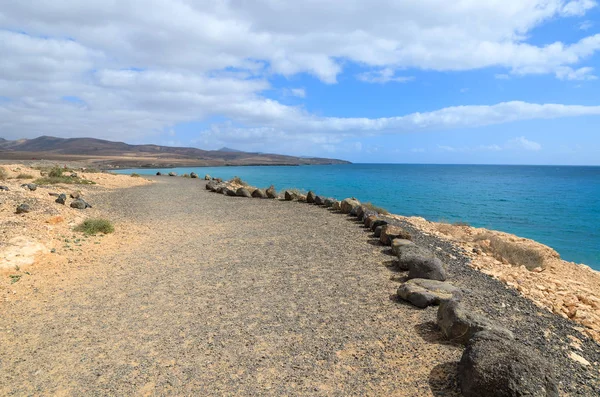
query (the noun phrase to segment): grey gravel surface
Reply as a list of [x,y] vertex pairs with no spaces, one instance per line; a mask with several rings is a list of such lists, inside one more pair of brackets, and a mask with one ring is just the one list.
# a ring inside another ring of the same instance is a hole
[[131,223],[143,232],[128,246],[106,252],[83,269],[74,266],[67,274],[48,275],[57,287],[0,304],[0,395],[256,395],[317,395],[456,396],[456,367],[463,347],[445,343],[434,324],[436,309],[419,310],[394,299],[398,275],[389,266],[393,258],[351,218],[316,206],[294,202],[228,197],[206,191],[202,180],[183,178],[155,177],[156,184],[107,193],[94,197],[94,205],[120,224]]

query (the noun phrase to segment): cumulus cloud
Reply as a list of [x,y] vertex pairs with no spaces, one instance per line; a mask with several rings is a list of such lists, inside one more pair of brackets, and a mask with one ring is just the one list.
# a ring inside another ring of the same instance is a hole
[[[327,84],[334,84],[348,64],[366,70],[356,78],[373,83],[406,82],[413,77],[397,75],[398,70],[414,69],[452,71],[495,67],[505,70],[497,76],[547,74],[566,80],[594,79],[593,70],[584,63],[600,49],[600,33],[572,43],[555,42],[543,45],[528,43],[528,33],[550,19],[582,16],[597,4],[589,0],[507,0],[500,2],[466,2],[459,7],[444,0],[408,1],[310,1],[300,2],[192,0],[54,1],[31,0],[9,2],[0,8],[0,130],[5,138],[33,137],[42,133],[60,136],[96,136],[110,139],[133,140],[153,134],[168,134],[177,123],[223,119],[229,122],[212,124],[199,133],[198,142],[217,142],[225,139],[246,140],[249,144],[297,141],[326,145],[360,135],[393,134],[496,124],[520,120],[599,114],[599,107],[508,102],[487,106],[456,106],[425,113],[399,114],[384,118],[347,118],[320,116],[266,97],[274,75],[290,77],[302,73],[310,74]],[[288,94],[304,99],[307,91],[298,87],[286,87]]]
[[400,83],[408,82],[414,80],[414,76],[396,76],[394,70],[390,68],[384,68],[384,69],[365,72],[361,73],[356,76],[358,80],[365,82],[372,83],[381,83],[381,84],[389,82],[402,82]]

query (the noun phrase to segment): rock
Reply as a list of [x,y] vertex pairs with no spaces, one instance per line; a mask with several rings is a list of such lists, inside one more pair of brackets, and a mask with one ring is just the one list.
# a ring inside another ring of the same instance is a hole
[[399,298],[409,302],[415,306],[421,308],[425,308],[432,305],[436,305],[443,301],[449,300],[456,296],[460,296],[461,290],[450,283],[433,280],[421,279],[412,279],[401,284],[397,292]]
[[204,180],[211,180],[211,176],[207,174],[206,174],[204,178]]
[[177,176],[177,173],[173,172],[169,172],[168,175],[171,176]]
[[0,191],[8,191],[10,190],[7,186],[1,185],[0,186]]
[[237,195],[236,191],[233,190],[228,187],[224,187],[222,191],[223,194],[232,197],[236,197]]
[[515,339],[511,331],[495,324],[487,318],[469,311],[456,299],[442,301],[437,313],[437,323],[445,337],[451,341],[457,343],[466,344],[476,333],[484,330],[507,339]]
[[300,202],[306,202],[306,195],[300,194],[298,195],[297,196],[297,200]]
[[340,202],[336,200],[333,204],[331,208],[334,210],[339,211],[341,211],[341,204]]
[[277,197],[277,193],[273,185],[271,185],[265,192],[268,198],[271,199],[276,199]]
[[342,213],[348,214],[356,207],[360,206],[360,202],[354,198],[347,198],[343,200],[342,201],[340,205],[340,209]]
[[199,178],[198,177],[198,174],[194,172],[191,172],[190,174],[190,178],[195,179]]
[[71,192],[70,195],[71,198],[76,199],[81,198],[81,192],[77,191],[73,192]]
[[315,193],[313,191],[309,191],[307,194],[306,198],[306,202],[311,204],[315,202]]
[[214,178],[212,179],[218,183],[222,183],[223,182],[222,178]]
[[371,216],[377,216],[378,214],[376,211],[368,209],[365,209],[363,206],[362,213],[358,213],[357,211],[357,217],[359,221],[363,221],[367,218]]
[[236,192],[236,196],[241,197],[252,198],[252,196],[251,194],[246,188],[242,187],[240,188],[238,188]]
[[16,208],[16,212],[17,214],[28,213],[32,210],[31,209],[29,205],[24,203],[19,205]]
[[332,208],[335,202],[335,200],[330,198],[325,198],[323,204],[326,208]]
[[392,225],[388,224],[388,225],[383,226],[382,231],[380,237],[380,241],[385,245],[391,245],[393,239],[400,239],[411,240],[411,235],[399,226]]
[[157,176],[161,176],[163,174],[160,172],[161,171],[157,172],[156,173]]
[[418,278],[445,281],[447,277],[446,271],[442,262],[430,251],[420,247],[417,246],[413,247],[406,247],[400,250],[398,263],[400,268],[409,270],[408,279]]
[[37,185],[33,183],[28,183],[30,184],[24,184],[20,186],[23,187],[28,190],[33,191],[37,190]]
[[251,196],[254,198],[259,198],[264,199],[268,198],[265,191],[262,189],[256,189],[252,192]]
[[365,208],[361,205],[362,206],[358,206],[355,210],[355,216],[359,219],[357,220],[362,220],[364,214]]
[[371,229],[372,222],[373,222],[379,218],[375,215],[370,215],[372,216],[365,217],[364,220],[364,224],[366,228]]
[[205,186],[206,190],[208,190],[215,191],[216,189],[217,183],[214,181],[209,181]]
[[77,178],[78,176],[78,174],[76,173],[71,173],[70,176],[72,178]]
[[320,196],[318,196],[318,195],[314,197],[314,203],[317,205],[323,205],[324,203],[324,198]]
[[60,196],[60,194],[55,192],[49,192],[49,194],[48,192],[49,196],[56,197]]
[[70,207],[83,210],[87,208],[91,208],[91,204],[90,206],[86,201],[81,198],[79,198],[74,200],[70,203]]
[[458,367],[458,380],[463,396],[470,397],[488,396],[493,397],[518,396],[535,396],[558,397],[559,395],[557,383],[553,376],[552,371],[545,358],[541,357],[535,350],[513,340],[509,340],[488,332],[484,331],[474,335],[469,342],[463,354]]
[[574,361],[584,366],[590,366],[591,364],[589,361],[574,352],[570,352],[569,357]]
[[358,210],[362,207],[358,206],[355,206],[350,210],[349,215],[354,216],[358,216]]
[[65,205],[67,197],[65,194],[60,194],[56,200],[55,201],[55,202],[60,204]]
[[397,256],[399,255],[400,251],[403,247],[410,246],[415,246],[415,243],[410,240],[399,238],[395,238],[394,240],[393,238],[391,245],[392,253]]
[[375,237],[380,238],[383,227],[382,225],[375,227],[374,234]]
[[296,199],[296,194],[287,190],[284,193],[284,199],[287,201],[294,201],[292,200]]
[[376,228],[380,226],[383,226],[388,224],[388,222],[382,219],[377,219],[372,222],[370,227],[372,231],[375,231]]

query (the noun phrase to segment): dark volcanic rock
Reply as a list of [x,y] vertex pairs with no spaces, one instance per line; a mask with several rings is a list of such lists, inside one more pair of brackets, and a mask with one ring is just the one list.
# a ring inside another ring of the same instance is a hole
[[329,208],[333,207],[336,200],[329,198],[325,198],[324,201],[323,205],[327,208]]
[[171,176],[177,176],[177,173],[173,172],[169,172],[168,175]]
[[67,197],[66,194],[60,194],[55,201],[55,202],[60,204],[65,205]]
[[374,231],[374,235],[376,238],[380,238],[382,230],[384,226],[385,225],[381,225],[376,227],[375,227]]
[[1,185],[0,186],[0,191],[8,191],[10,190],[7,186]]
[[197,179],[198,178],[198,174],[194,172],[190,173],[190,178],[195,179]]
[[242,187],[240,188],[238,188],[236,192],[236,196],[241,197],[252,198],[252,196],[251,194],[246,188]]
[[208,190],[215,191],[216,189],[217,183],[214,181],[209,181],[205,186],[206,190]]
[[161,171],[157,172],[156,173],[157,176],[161,176],[163,174],[160,172]]
[[539,355],[537,351],[513,340],[506,339],[489,332],[484,331],[475,334],[468,343],[460,361],[458,369],[458,380],[463,396],[470,397],[479,397],[540,396],[555,397],[559,396],[557,384],[551,369],[547,364],[547,360]]
[[399,298],[409,302],[415,306],[421,308],[425,308],[432,305],[436,305],[451,299],[456,296],[460,296],[460,289],[449,283],[425,279],[413,279],[401,284],[397,292]]
[[296,199],[296,194],[292,192],[286,190],[284,193],[284,199],[287,201],[294,201],[292,200]]
[[394,255],[398,256],[402,248],[406,247],[407,246],[415,246],[415,243],[410,240],[403,239],[399,238],[396,238],[392,240],[391,248]]
[[445,281],[447,277],[446,271],[444,266],[440,259],[435,256],[431,251],[418,247],[406,247],[405,249],[401,249],[398,262],[400,267],[409,270],[408,279],[416,278],[431,279],[433,280]]
[[[389,223],[385,220],[381,219],[376,219],[370,223],[370,228],[374,232],[377,227],[386,225]],[[377,237],[379,237],[378,235]]]
[[70,207],[78,209],[82,209],[91,208],[91,205],[90,205],[84,200],[80,198],[74,200],[70,203]]
[[236,191],[228,187],[224,187],[222,191],[223,194],[232,197],[236,197],[237,195]]
[[70,195],[71,198],[76,199],[81,198],[81,192],[77,191],[73,191],[75,192],[71,192]]
[[273,185],[272,185],[266,190],[266,194],[269,199],[276,199],[277,197],[277,193]]
[[24,184],[20,186],[23,187],[28,190],[33,191],[37,190],[37,185],[33,183],[28,183],[30,184]]
[[514,339],[514,336],[510,330],[499,326],[487,318],[466,309],[461,302],[455,299],[442,301],[437,313],[437,323],[445,337],[451,341],[457,343],[465,344],[477,333],[484,330],[508,339]]
[[315,199],[315,193],[313,191],[309,191],[307,194],[306,198],[306,202],[311,204],[314,203]]
[[314,203],[317,205],[323,205],[324,203],[324,198],[320,196],[318,196],[318,195],[314,197]]
[[29,213],[31,210],[30,206],[27,204],[24,203],[19,205],[16,208],[16,213],[19,214],[25,213]]
[[204,178],[204,180],[208,180],[207,181],[212,179],[210,175],[206,174]]
[[360,206],[360,202],[354,198],[345,198],[340,204],[340,209],[342,213],[349,214],[356,207]]
[[411,235],[399,226],[393,225],[388,224],[388,225],[383,226],[382,231],[380,237],[380,241],[385,245],[391,245],[393,239],[400,239],[411,240]]
[[364,224],[366,228],[371,229],[371,224],[379,218],[375,215],[370,215],[372,216],[365,217],[364,220]]
[[257,188],[257,189],[254,190],[251,195],[254,198],[259,198],[264,199],[268,198],[265,191],[262,189]]
[[363,221],[369,217],[372,216],[376,216],[379,214],[375,211],[370,209],[365,209],[363,206],[363,209],[362,214],[357,214],[358,219],[359,221]]

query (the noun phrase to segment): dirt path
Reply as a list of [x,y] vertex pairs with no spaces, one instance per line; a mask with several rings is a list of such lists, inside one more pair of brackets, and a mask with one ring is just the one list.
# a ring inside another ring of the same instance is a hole
[[46,284],[23,298],[0,303],[0,395],[48,394],[69,395],[326,395],[454,395],[453,366],[463,349],[441,343],[430,325],[436,311],[419,311],[390,299],[397,286],[384,262],[391,260],[382,247],[369,244],[369,235],[347,218],[316,207],[296,203],[224,197],[204,191],[204,182],[180,178],[162,178],[155,184],[105,194],[94,203],[105,208],[115,220],[135,224],[137,234],[132,243],[91,258],[85,265],[46,274]]

